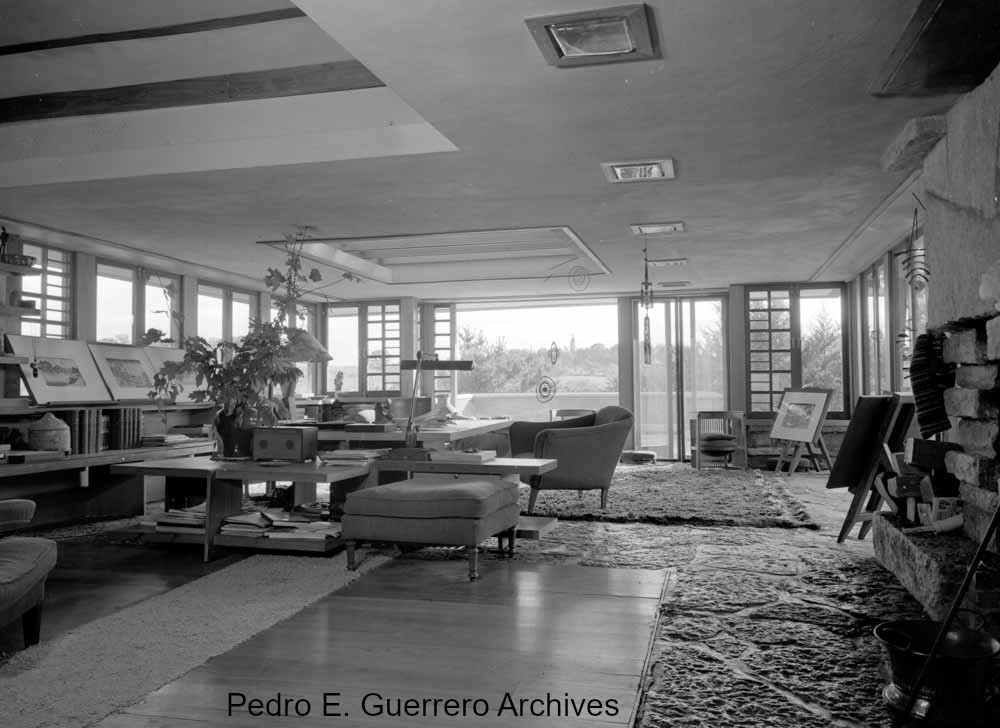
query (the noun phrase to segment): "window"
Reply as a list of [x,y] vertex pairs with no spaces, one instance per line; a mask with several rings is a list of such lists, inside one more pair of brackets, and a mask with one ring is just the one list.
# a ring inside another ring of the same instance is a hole
[[135,269],[98,262],[96,284],[96,341],[101,342],[132,344],[134,338]]
[[463,414],[473,416],[509,416],[521,420],[548,420],[552,409],[597,409],[608,404],[618,404],[618,307],[616,301],[572,305],[534,305],[530,303],[494,305],[459,304],[456,308],[457,358],[474,360],[474,370],[457,372],[456,408]]
[[176,340],[179,334],[178,320],[180,312],[179,299],[180,279],[175,276],[153,272],[141,268],[136,271],[143,284],[138,290],[140,299],[137,303],[139,317],[137,329],[140,335],[151,329],[162,331],[166,336]]
[[327,351],[333,357],[327,364],[327,390],[333,392],[361,392],[360,379],[359,334],[360,306],[350,305],[348,306],[329,306],[327,310]]
[[889,326],[889,315],[888,306],[889,298],[886,262],[884,258],[862,274],[861,281],[862,308],[861,343],[864,366],[862,382],[865,394],[880,394],[892,392],[891,357],[892,336]]
[[[301,397],[312,396],[317,393],[317,366],[312,362],[296,362],[296,366],[303,372],[302,377],[297,381],[295,391],[296,395]],[[315,307],[311,305],[299,305],[295,322],[287,321],[288,325],[308,331],[315,334]],[[281,300],[271,299],[271,315],[272,321],[276,320],[284,304]]]
[[225,291],[220,288],[199,284],[197,298],[197,329],[198,335],[205,339],[210,345],[214,345],[226,339],[224,329],[225,318],[224,314],[225,304]]
[[927,310],[928,280],[924,260],[925,253],[922,235],[910,243],[903,243],[892,251],[893,275],[890,299],[890,307],[893,320],[893,363],[894,391],[912,392],[909,378],[909,365],[915,338],[927,329]]
[[399,393],[401,389],[400,378],[401,346],[400,307],[399,303],[377,303],[364,305],[366,341],[365,352],[365,394],[378,394]]
[[23,276],[21,284],[21,299],[35,301],[36,308],[40,313],[40,318],[22,319],[20,332],[25,335],[53,338],[70,338],[72,332],[71,305],[72,295],[71,291],[72,271],[70,254],[57,249],[31,244],[23,244],[23,254],[35,257],[33,268],[38,274]]
[[748,413],[767,416],[776,411],[784,388],[819,387],[834,390],[829,413],[843,416],[848,412],[845,370],[843,318],[844,299],[842,285],[804,284],[788,284],[762,287],[747,287]]
[[222,287],[198,284],[198,295],[197,334],[213,345],[221,341],[239,341],[249,330],[250,321],[255,315],[258,303],[258,297],[256,293],[241,291]]
[[[455,345],[454,306],[450,304],[427,304],[420,307],[418,322],[421,335],[420,350],[443,360],[451,360],[456,358],[454,354]],[[422,380],[421,394],[447,394],[452,401],[457,393],[454,371],[436,370],[425,375],[428,379]]]

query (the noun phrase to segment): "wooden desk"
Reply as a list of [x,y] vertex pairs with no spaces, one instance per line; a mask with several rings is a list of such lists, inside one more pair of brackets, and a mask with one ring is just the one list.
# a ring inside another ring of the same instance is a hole
[[[418,445],[434,449],[442,449],[445,444],[508,428],[512,421],[508,419],[472,419],[468,420],[455,420],[452,425],[420,426],[416,433]],[[354,432],[343,430],[319,429],[318,434],[318,442],[338,442],[389,443],[403,442],[405,438],[405,429],[388,432]]]
[[[208,562],[218,532],[225,518],[242,511],[243,481],[248,480],[286,480],[306,482],[337,482],[366,476],[369,472],[368,463],[330,464],[257,462],[253,461],[219,461],[204,457],[193,458],[158,460],[112,465],[112,472],[200,480],[204,482],[206,497],[204,534],[169,534],[169,541],[176,542],[199,543],[203,545],[203,559]],[[268,543],[268,548],[283,548],[280,542]],[[253,546],[255,539],[247,538],[244,545]]]

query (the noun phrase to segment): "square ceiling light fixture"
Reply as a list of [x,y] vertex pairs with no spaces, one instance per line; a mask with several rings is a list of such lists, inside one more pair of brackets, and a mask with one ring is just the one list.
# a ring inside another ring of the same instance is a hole
[[641,3],[564,14],[527,18],[526,23],[547,62],[556,67],[569,67],[660,58],[661,54],[652,32],[652,16],[646,5]]
[[606,178],[611,183],[649,182],[653,181],[670,180],[675,178],[674,160],[669,158],[660,159],[618,162],[610,162],[600,163]]
[[642,223],[629,225],[633,235],[665,235],[685,232],[685,225],[683,221],[671,221],[673,222],[650,223]]

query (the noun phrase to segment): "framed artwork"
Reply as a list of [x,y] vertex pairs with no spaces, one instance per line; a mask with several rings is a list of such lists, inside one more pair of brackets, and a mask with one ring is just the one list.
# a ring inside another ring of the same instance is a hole
[[[145,352],[152,366],[153,374],[158,373],[167,361],[179,362],[184,359],[185,352],[181,349],[157,346],[145,347]],[[198,387],[195,373],[191,372],[185,375],[180,381],[182,388],[176,398],[176,402],[180,403],[193,401],[190,394]]]
[[31,397],[36,404],[90,403],[110,402],[112,398],[85,341],[46,338],[7,334],[8,345],[13,355],[27,358],[28,363],[19,365],[26,386]]
[[815,441],[826,415],[832,390],[824,389],[805,388],[800,390],[786,389],[783,394],[770,435],[774,439],[811,443]]
[[154,371],[143,347],[101,343],[89,344],[90,350],[101,374],[104,378],[112,397],[116,400],[149,400],[148,394],[153,387],[153,377]]

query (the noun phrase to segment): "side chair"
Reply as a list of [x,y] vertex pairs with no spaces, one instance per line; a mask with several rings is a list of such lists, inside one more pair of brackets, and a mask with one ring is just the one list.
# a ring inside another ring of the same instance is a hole
[[540,490],[601,490],[601,508],[606,508],[611,481],[634,421],[632,411],[618,406],[606,406],[595,412],[567,419],[544,422],[513,422],[509,429],[512,453],[515,457],[554,458],[559,462],[555,469],[539,476],[532,476],[526,481],[531,489],[527,514],[533,511]]
[[0,500],[0,626],[5,626],[20,618],[22,625],[24,646],[29,647],[39,642],[45,582],[57,559],[57,545],[55,541],[43,538],[12,536],[5,535],[29,524],[34,515],[36,506],[33,501],[25,499]]

